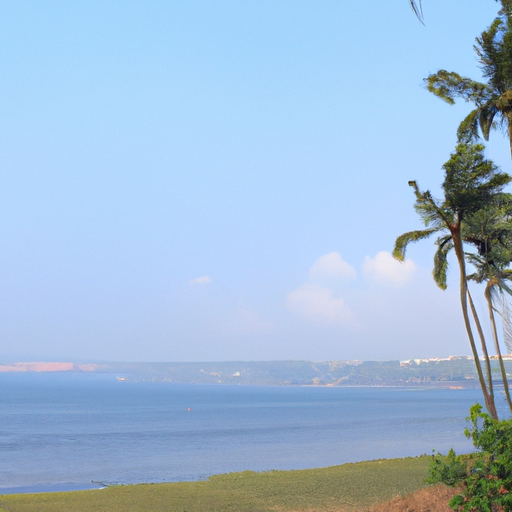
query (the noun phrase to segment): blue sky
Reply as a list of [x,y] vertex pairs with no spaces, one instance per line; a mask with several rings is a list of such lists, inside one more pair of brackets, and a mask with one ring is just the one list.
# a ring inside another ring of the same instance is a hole
[[[424,2],[426,28],[416,20],[406,0],[365,3],[311,0],[42,2],[20,1],[0,4],[0,332],[1,360],[168,361],[308,359],[385,359],[469,354],[458,305],[455,272],[447,292],[437,290],[430,276],[432,244],[426,241],[409,250],[410,261],[400,266],[389,258],[397,234],[420,227],[407,181],[416,178],[421,187],[437,191],[442,178],[441,167],[454,147],[456,126],[471,107],[463,104],[450,107],[424,90],[422,79],[442,67],[477,79],[481,77],[472,47],[475,37],[492,22],[499,5],[491,1]],[[487,155],[510,172],[508,144],[500,133],[493,133]]]

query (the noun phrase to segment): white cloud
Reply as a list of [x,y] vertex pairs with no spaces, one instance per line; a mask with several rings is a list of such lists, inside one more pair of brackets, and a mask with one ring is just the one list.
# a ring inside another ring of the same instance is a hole
[[190,284],[194,284],[203,285],[210,284],[212,280],[211,279],[209,276],[205,275],[194,279],[190,281]]
[[307,318],[320,320],[325,319],[344,323],[351,320],[353,316],[352,312],[341,298],[336,298],[330,289],[313,284],[305,283],[295,290],[288,294],[285,305],[289,310],[299,314]]
[[385,284],[390,284],[394,286],[400,286],[406,283],[416,271],[416,265],[412,260],[407,260],[400,262],[393,258],[389,252],[381,251],[373,258],[366,256],[362,265],[363,272],[368,280],[378,283]]
[[[345,281],[357,279],[357,272],[350,264],[344,261],[338,252],[332,252],[317,259],[310,269],[306,282],[288,294],[285,303],[287,309],[309,320],[326,321],[359,329],[363,320],[369,316],[363,304],[368,304],[375,293],[375,289],[361,289],[357,292],[353,284],[346,286]],[[409,280],[416,271],[416,264],[409,259],[402,263],[396,261],[389,252],[381,251],[374,258],[366,257],[362,264],[362,270],[368,284],[382,284],[398,288]],[[366,300],[361,300],[357,297],[366,295]],[[388,294],[384,301],[389,300]],[[382,303],[378,307],[383,308]]]
[[309,270],[309,279],[324,278],[339,278],[352,279],[357,277],[356,270],[348,263],[344,261],[339,253],[334,251],[319,258],[316,261]]
[[340,280],[353,279],[357,277],[356,271],[350,264],[343,260],[340,254],[334,251],[318,258],[310,268],[306,282],[296,289],[288,294],[285,303],[287,309],[309,320],[323,321],[327,320],[331,323],[344,323],[351,322],[354,315],[343,299],[332,290],[339,288]]

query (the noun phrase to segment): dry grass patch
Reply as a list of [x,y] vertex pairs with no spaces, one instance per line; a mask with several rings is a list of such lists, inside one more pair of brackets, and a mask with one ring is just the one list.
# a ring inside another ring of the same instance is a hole
[[368,512],[454,512],[448,505],[452,497],[460,491],[442,484],[437,485],[424,488],[410,494],[403,496],[398,496],[385,503],[374,506],[368,509]]

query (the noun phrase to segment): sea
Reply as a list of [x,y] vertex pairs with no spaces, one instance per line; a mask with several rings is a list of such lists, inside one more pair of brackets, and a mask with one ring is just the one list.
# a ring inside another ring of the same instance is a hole
[[109,485],[204,480],[210,475],[248,470],[259,471],[315,468],[373,459],[415,456],[437,452],[445,453],[452,447],[457,452],[468,452],[473,447],[463,434],[470,405],[482,400],[477,389],[433,389],[429,388],[257,386],[209,385],[120,381],[112,374],[47,373],[0,373],[0,494],[23,492],[40,492],[96,488]]

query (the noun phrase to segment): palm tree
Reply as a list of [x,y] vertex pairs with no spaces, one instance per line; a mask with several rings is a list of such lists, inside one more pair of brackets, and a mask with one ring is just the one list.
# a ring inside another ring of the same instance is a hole
[[500,312],[497,306],[498,303],[507,304],[505,294],[512,295],[512,290],[509,284],[512,280],[512,271],[509,267],[512,260],[512,194],[499,194],[495,203],[473,215],[466,224],[466,240],[473,244],[477,249],[477,254],[466,254],[467,258],[475,268],[475,272],[468,276],[468,280],[472,280],[478,283],[485,283],[484,295],[486,299],[493,338],[498,359],[506,396],[510,411],[512,412],[512,404],[506,371],[501,353],[494,312],[497,311],[508,319],[508,312],[506,308]]
[[436,282],[442,289],[446,288],[447,253],[454,249],[459,268],[460,301],[465,325],[487,410],[493,418],[498,418],[492,391],[485,382],[468,312],[468,291],[466,273],[465,255],[463,247],[463,227],[466,218],[484,208],[502,189],[512,178],[506,174],[498,171],[497,167],[483,156],[484,147],[480,144],[472,145],[459,143],[448,161],[444,164],[445,178],[443,183],[444,201],[435,200],[429,190],[421,192],[416,182],[412,181],[408,184],[413,187],[416,197],[415,209],[426,225],[426,229],[407,232],[396,239],[393,256],[400,261],[404,260],[406,249],[409,243],[428,238],[434,234],[438,234],[433,275]]
[[[485,259],[473,256],[473,265],[478,268],[476,273],[468,276],[468,280],[473,280],[479,283],[486,283],[484,294],[487,302],[489,316],[494,343],[499,362],[501,375],[508,404],[510,410],[512,413],[512,403],[506,371],[501,352],[494,313],[497,309],[495,303],[504,299],[501,297],[505,292],[512,295],[512,291],[506,282],[512,280],[512,270],[500,268],[488,265]],[[474,261],[479,259],[480,261]]]
[[[436,242],[437,248],[434,258],[434,263],[433,276],[436,283],[442,290],[446,289],[447,285],[448,255],[454,248],[451,233],[438,238]],[[494,396],[492,376],[491,365],[484,333],[475,307],[468,286],[467,289],[467,297],[474,321],[480,338],[482,351],[486,366],[487,382],[490,399],[494,401]],[[463,240],[465,241],[464,235]]]
[[476,106],[461,123],[458,129],[459,141],[467,142],[479,139],[479,130],[484,139],[488,140],[491,129],[502,127],[507,130],[512,155],[512,0],[501,0],[502,7],[498,16],[487,30],[483,32],[476,40],[475,50],[486,82],[478,82],[462,76],[456,73],[442,70],[428,76],[425,80],[428,90],[450,104],[454,104],[456,98],[461,98],[468,102],[472,103]]

